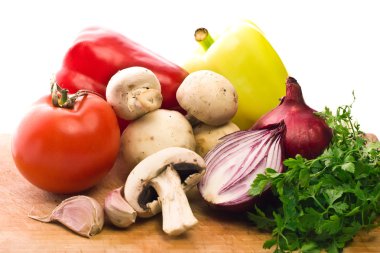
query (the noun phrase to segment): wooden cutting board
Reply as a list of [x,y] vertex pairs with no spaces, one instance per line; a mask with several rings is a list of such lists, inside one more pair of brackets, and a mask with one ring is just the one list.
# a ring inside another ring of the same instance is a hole
[[[20,175],[13,162],[10,151],[10,135],[0,133],[0,191],[2,195],[0,199],[0,252],[132,252],[136,253],[143,252],[246,252],[257,253],[270,251],[262,249],[262,243],[271,236],[259,231],[247,221],[243,214],[239,217],[231,214],[222,214],[209,208],[202,200],[196,188],[188,196],[193,211],[199,222],[194,228],[183,235],[173,238],[166,235],[161,229],[162,223],[160,215],[149,219],[138,219],[136,223],[126,229],[118,229],[106,222],[103,232],[89,239],[77,235],[58,224],[47,224],[30,219],[27,215],[32,208],[47,214],[64,199],[69,196],[51,194],[34,187]],[[103,204],[105,195],[111,190],[122,185],[126,176],[121,159],[118,160],[110,173],[98,186],[83,194],[93,197]],[[380,229],[376,229],[368,233],[360,233],[344,252],[350,253],[365,252],[380,252]]]

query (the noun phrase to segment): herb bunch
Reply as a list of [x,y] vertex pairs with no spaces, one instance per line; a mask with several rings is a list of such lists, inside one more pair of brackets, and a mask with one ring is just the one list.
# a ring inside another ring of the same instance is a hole
[[248,214],[250,220],[254,222],[258,228],[271,231],[273,237],[264,243],[264,248],[275,248],[274,252],[289,252],[297,250],[303,252],[319,252],[323,249],[330,253],[339,252],[351,241],[358,231],[371,229],[379,225],[376,221],[380,211],[380,143],[369,142],[365,139],[358,123],[354,121],[351,114],[352,104],[338,107],[335,116],[327,106],[324,111],[317,114],[325,119],[326,123],[332,128],[334,136],[330,145],[323,154],[313,160],[308,160],[298,155],[294,158],[285,159],[284,164],[287,168],[286,172],[280,173],[268,168],[264,174],[259,174],[252,184],[249,193],[253,196],[260,195],[270,185],[274,196],[279,202],[278,206],[267,208],[260,208],[256,206],[254,211]]

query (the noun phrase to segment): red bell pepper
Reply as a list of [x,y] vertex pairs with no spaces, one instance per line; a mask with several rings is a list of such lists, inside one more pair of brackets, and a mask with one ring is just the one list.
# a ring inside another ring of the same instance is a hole
[[94,91],[105,97],[106,86],[111,77],[118,71],[127,67],[138,66],[147,68],[154,72],[161,84],[163,99],[162,108],[178,110],[181,110],[176,99],[176,90],[188,74],[184,69],[131,40],[119,33],[99,27],[91,27],[82,31],[69,49],[64,58],[61,69],[56,74],[56,82],[63,88],[67,89],[69,93],[73,93],[81,89],[85,89]]

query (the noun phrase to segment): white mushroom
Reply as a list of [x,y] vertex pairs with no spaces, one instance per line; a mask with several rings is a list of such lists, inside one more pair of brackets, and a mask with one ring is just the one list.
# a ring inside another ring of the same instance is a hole
[[116,114],[121,118],[128,120],[132,120],[142,116],[148,112],[152,111],[161,107],[162,102],[161,87],[159,81],[153,72],[148,69],[141,67],[130,67],[119,71],[114,75],[113,75],[108,84],[106,90],[106,100],[113,108]]
[[170,235],[179,235],[195,225],[197,221],[192,212],[185,193],[199,182],[205,171],[205,163],[202,157],[201,157],[193,151],[184,148],[176,147],[170,147],[155,153],[149,156],[142,161],[132,170],[127,179],[124,188],[124,195],[126,200],[137,213],[138,217],[150,217],[158,213],[162,210],[163,224],[163,230]]
[[145,115],[129,124],[124,131],[121,138],[121,152],[128,168],[131,169],[138,163],[148,156],[158,151],[168,147],[183,147],[191,150],[195,150],[195,141],[192,128],[190,124],[182,114],[176,111],[163,109],[159,109]]
[[184,80],[178,89],[176,95],[177,100],[181,107],[186,110],[190,118],[193,117],[198,120],[209,125],[216,126],[222,125],[230,121],[237,111],[238,106],[237,101],[238,99],[237,94],[233,86],[227,78],[215,72],[207,70],[201,70],[189,74]]
[[225,124],[220,126],[212,126],[204,124],[199,124],[193,128],[196,144],[196,148],[195,150],[200,156],[205,157],[206,154],[218,144],[221,138],[229,134],[240,130],[238,126],[231,122]]

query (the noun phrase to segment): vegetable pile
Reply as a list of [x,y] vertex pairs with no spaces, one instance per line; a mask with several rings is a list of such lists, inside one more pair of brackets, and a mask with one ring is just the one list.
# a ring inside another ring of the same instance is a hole
[[[81,32],[68,50],[63,60],[61,68],[56,72],[56,79],[58,83],[62,88],[67,89],[71,94],[83,89],[95,91],[103,97],[105,96],[106,88],[111,77],[121,70],[130,67],[143,67],[148,69],[154,73],[160,81],[163,99],[163,108],[168,109],[180,109],[175,97],[177,88],[189,73],[181,67],[121,34],[111,30],[100,27],[90,27],[81,31]],[[121,132],[125,128],[129,121],[119,118],[119,123]]]
[[250,213],[249,217],[259,228],[272,231],[272,239],[265,242],[264,247],[268,248],[275,247],[275,252],[295,251],[299,249],[303,252],[320,252],[321,249],[325,249],[329,252],[339,252],[355,235],[359,230],[370,229],[379,225],[376,220],[380,212],[380,142],[371,142],[365,136],[358,123],[354,122],[351,113],[352,105],[338,107],[335,116],[329,108],[325,108],[324,112],[317,114],[325,119],[328,124],[333,130],[333,139],[329,147],[319,156],[313,159],[306,159],[299,155],[294,158],[289,158],[283,162],[287,169],[283,174],[269,168],[255,179],[250,190],[251,196],[258,196],[269,184],[274,195],[279,201],[279,206],[260,208],[256,206],[256,210]]
[[317,157],[329,145],[332,135],[331,129],[326,124],[322,118],[314,114],[315,110],[306,105],[302,95],[301,87],[293,77],[288,77],[286,84],[286,96],[282,98],[281,103],[271,111],[261,117],[249,131],[238,131],[222,138],[220,143],[205,156],[207,170],[199,185],[199,189],[202,196],[207,202],[213,206],[219,207],[225,210],[236,211],[249,210],[254,202],[259,201],[248,194],[251,182],[267,168],[271,168],[279,173],[283,171],[283,157],[291,157],[297,153],[309,157]]
[[[200,45],[200,53],[182,67],[170,62],[120,34],[101,28],[90,28],[83,31],[68,51],[52,85],[51,93],[37,101],[21,121],[12,139],[12,156],[22,176],[37,187],[50,192],[71,195],[46,216],[38,216],[33,210],[28,217],[44,222],[58,222],[82,236],[90,237],[102,231],[106,216],[111,224],[120,228],[127,228],[140,220],[162,213],[162,229],[168,236],[177,236],[191,229],[198,223],[186,194],[191,189],[197,186],[201,196],[210,207],[239,215],[248,211],[248,217],[258,228],[272,232],[272,238],[263,244],[265,248],[275,247],[275,252],[301,251],[313,253],[325,248],[329,252],[337,252],[348,244],[359,230],[373,228],[380,213],[380,144],[374,135],[365,134],[353,119],[351,113],[352,105],[339,107],[335,115],[327,108],[320,114],[307,105],[303,97],[301,87],[293,77],[289,77],[281,60],[259,29],[250,21],[244,21],[232,27],[215,41],[205,28],[197,29],[195,36]],[[112,168],[119,154],[127,175],[123,184],[108,193],[102,206],[97,200],[81,194],[102,180]]]
[[205,28],[197,29],[195,33],[195,40],[199,43],[199,47],[194,57],[184,64],[184,69],[191,73],[195,71],[207,69],[221,74],[233,83],[239,98],[239,107],[237,112],[232,121],[241,129],[248,129],[259,118],[278,104],[278,99],[284,96],[285,88],[283,84],[288,76],[287,70],[279,56],[258,26],[249,20],[243,20],[232,24],[221,34],[214,36]]

